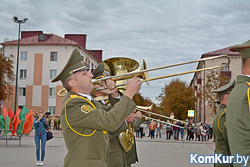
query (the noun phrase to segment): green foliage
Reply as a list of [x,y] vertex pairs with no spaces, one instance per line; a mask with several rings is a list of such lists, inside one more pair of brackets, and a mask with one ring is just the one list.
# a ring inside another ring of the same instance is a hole
[[175,118],[182,120],[186,119],[188,110],[196,108],[195,107],[195,103],[196,99],[194,96],[194,91],[192,87],[188,87],[187,83],[185,81],[181,81],[178,79],[174,79],[168,84],[166,84],[161,93],[157,98],[160,102],[160,104],[162,112],[167,114],[168,116],[173,112],[175,116]]
[[13,57],[12,55],[8,56],[4,56],[1,52],[0,54],[0,100],[5,100],[9,98],[12,94],[13,89],[12,91],[10,84],[14,81],[13,66]]
[[[135,95],[133,99],[133,100],[136,104],[138,106],[147,107],[153,105],[151,112],[157,113],[158,114],[162,114],[158,108],[149,98],[145,98],[139,93]],[[160,118],[158,119],[162,119],[161,117],[152,115],[152,117],[151,114],[147,114],[142,112],[143,115],[151,117],[157,119]]]

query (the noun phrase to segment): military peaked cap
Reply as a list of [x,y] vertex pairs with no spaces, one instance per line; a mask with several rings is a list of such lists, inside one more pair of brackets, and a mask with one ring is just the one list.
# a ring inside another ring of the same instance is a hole
[[230,51],[236,52],[240,52],[242,56],[242,59],[247,58],[249,58],[250,56],[250,40],[249,40],[244,43],[243,44],[234,46],[230,48]]
[[60,73],[60,74],[57,75],[56,78],[53,79],[52,82],[63,81],[67,78],[72,74],[80,71],[89,70],[88,65],[87,65],[82,61],[82,57],[78,49],[74,49],[67,63],[63,69]]
[[93,75],[93,79],[98,79],[102,77],[104,77],[104,66],[103,62],[100,62],[97,67],[92,73]]
[[216,90],[212,90],[212,92],[217,93],[219,96],[222,95],[231,93],[231,91],[234,87],[235,81],[233,81],[223,86]]

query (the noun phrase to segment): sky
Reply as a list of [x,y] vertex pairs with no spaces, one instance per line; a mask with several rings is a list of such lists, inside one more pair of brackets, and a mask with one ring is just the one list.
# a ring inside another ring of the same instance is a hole
[[[68,0],[1,0],[0,5],[0,43],[6,38],[11,40],[17,39],[18,25],[12,21],[13,16],[20,18],[28,18],[27,22],[21,25],[21,30],[26,31],[42,31],[45,33],[52,33],[64,37],[64,34],[86,34],[87,38],[86,49],[99,49],[103,50],[103,60],[114,57],[127,57],[136,60],[141,65],[144,58],[148,68],[152,68],[198,59],[205,53],[245,42],[250,39],[250,0],[153,0],[76,0],[72,1]],[[168,84],[173,78],[159,80],[150,82],[148,87],[144,82],[140,91],[143,96],[149,98],[155,102],[165,84]],[[149,72],[150,78],[192,70],[196,69],[197,63],[188,65]],[[175,77],[188,83],[194,78],[192,74]]]

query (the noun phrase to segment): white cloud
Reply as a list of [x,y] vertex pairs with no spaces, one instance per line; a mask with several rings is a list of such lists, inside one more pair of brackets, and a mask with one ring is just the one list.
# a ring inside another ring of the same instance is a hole
[[[1,31],[0,38],[2,42],[6,36],[11,39],[17,38],[17,34],[18,26],[11,20],[13,16],[17,16],[21,18],[29,17],[28,22],[22,25],[22,30],[41,30],[47,33],[53,33],[62,36],[68,33],[77,33],[87,34],[87,48],[92,49],[102,49],[104,59],[112,57],[127,57],[135,59],[140,63],[145,59],[149,68],[172,64],[200,58],[201,54],[244,42],[250,39],[250,23],[248,17],[250,4],[248,0],[234,1],[223,0],[219,1],[215,0],[206,1],[194,0],[185,0],[181,1],[171,0],[159,0],[155,1],[149,0],[142,0],[138,1],[132,0],[94,0],[77,0],[73,1],[63,0],[38,1],[30,0],[2,0],[0,4],[0,27]],[[156,96],[158,96],[165,83],[172,79],[167,79],[151,82],[149,87],[143,87],[141,94],[150,98],[154,101]],[[195,69],[196,63],[190,66],[165,70],[150,74],[152,77],[170,72],[180,72]],[[181,78],[189,83],[193,75],[181,76]]]

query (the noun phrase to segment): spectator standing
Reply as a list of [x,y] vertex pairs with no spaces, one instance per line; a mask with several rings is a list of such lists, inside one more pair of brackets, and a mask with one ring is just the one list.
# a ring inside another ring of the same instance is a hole
[[156,130],[157,128],[156,137],[157,139],[158,137],[158,132],[159,134],[159,138],[161,138],[161,123],[159,118],[157,121],[156,128],[157,126]]
[[48,121],[49,129],[51,129],[51,116],[48,116]]
[[190,139],[191,131],[192,124],[191,121],[189,121],[187,127],[187,135],[186,140],[189,140]]
[[54,130],[57,130],[57,118],[55,116],[54,123]]
[[202,141],[206,141],[206,136],[207,132],[206,127],[204,124],[202,131],[201,130],[202,137]]
[[143,132],[144,124],[141,124],[139,128],[140,136],[141,139],[143,136]]
[[[49,127],[44,116],[45,114],[44,110],[40,108],[39,110],[38,108],[38,118],[35,119],[33,125],[35,128],[35,134],[34,139],[35,137],[36,151],[36,157],[37,161],[36,166],[43,166],[44,164],[45,150],[46,141],[47,137],[46,133],[46,129],[50,128]],[[40,147],[41,149],[41,159],[40,158]],[[40,144],[41,142],[41,146]],[[41,161],[40,163],[40,159]]]
[[[180,129],[176,126],[173,126],[174,138],[174,140],[178,140],[177,137],[177,133],[179,130]],[[177,123],[178,122],[174,121],[174,125],[177,125]]]
[[190,134],[189,138],[189,142],[191,139],[194,140],[194,135],[195,129],[194,131],[194,126],[191,122]]
[[209,136],[212,141],[213,135],[213,127],[214,126],[210,125],[209,132]]
[[167,120],[166,129],[166,140],[170,140],[171,137],[172,125],[171,125],[169,120]]
[[182,141],[184,137],[184,127],[185,125],[183,121],[181,121],[179,126],[183,127],[183,128],[179,128],[180,133],[181,137],[181,139]]
[[154,136],[156,125],[154,122],[155,121],[151,121],[150,125],[149,123],[149,128],[151,139],[155,138],[154,137]]
[[207,120],[205,124],[206,130],[207,140],[209,140],[209,132],[210,126],[207,122]]
[[197,123],[195,127],[195,131],[196,141],[200,141],[201,132],[200,125]]

